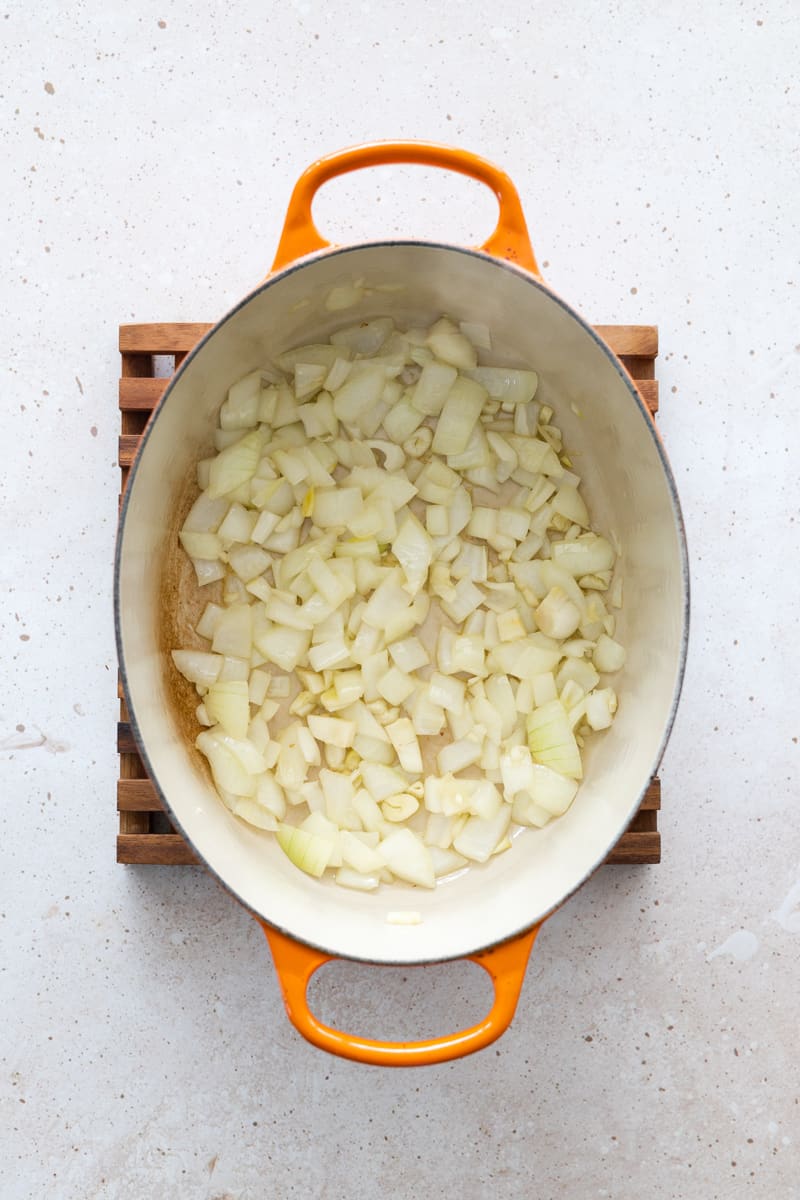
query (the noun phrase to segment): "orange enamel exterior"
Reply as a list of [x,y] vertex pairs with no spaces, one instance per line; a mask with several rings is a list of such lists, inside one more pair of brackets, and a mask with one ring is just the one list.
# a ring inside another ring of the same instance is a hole
[[[332,957],[295,941],[259,920],[270,945],[288,1016],[304,1038],[321,1049],[359,1062],[384,1066],[416,1066],[445,1062],[478,1051],[499,1038],[509,1026],[515,1012],[531,949],[540,925],[507,942],[470,957],[491,976],[496,997],[489,1013],[480,1024],[436,1039],[414,1042],[383,1042],[344,1033],[321,1023],[309,1009],[306,996],[310,976]],[[409,163],[449,169],[481,182],[492,190],[499,204],[498,225],[480,249],[540,275],[517,191],[509,176],[489,162],[467,151],[431,143],[388,141],[349,148],[317,160],[299,178],[291,196],[272,271],[279,271],[298,259],[331,247],[315,226],[312,215],[313,196],[326,181],[358,169],[387,164]]]
[[342,1057],[377,1066],[419,1066],[440,1063],[465,1056],[488,1046],[505,1032],[514,1016],[530,953],[541,924],[511,940],[468,958],[485,969],[493,981],[495,999],[489,1014],[477,1025],[434,1039],[412,1042],[377,1041],[345,1033],[320,1022],[307,1006],[307,988],[312,975],[332,957],[297,942],[259,920],[269,943],[289,1018],[301,1035],[318,1048]]
[[494,192],[499,206],[498,226],[481,248],[488,253],[515,263],[537,275],[539,271],[531,244],[518,192],[508,175],[491,163],[467,151],[431,143],[389,141],[352,147],[316,160],[300,177],[291,196],[272,271],[280,270],[297,259],[329,247],[330,243],[319,233],[312,219],[312,202],[317,191],[327,181],[355,170],[380,165],[406,163],[437,167],[453,171],[481,182]]

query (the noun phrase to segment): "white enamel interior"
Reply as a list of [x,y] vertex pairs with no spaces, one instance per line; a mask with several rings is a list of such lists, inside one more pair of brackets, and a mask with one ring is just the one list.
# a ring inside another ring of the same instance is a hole
[[[339,251],[308,260],[273,278],[224,319],[186,362],[151,425],[128,489],[118,553],[118,637],[129,702],[150,770],[183,832],[220,880],[251,910],[300,940],[341,956],[384,962],[422,962],[457,957],[510,937],[553,911],[604,858],[634,814],[663,749],[680,686],[686,634],[687,583],[682,532],[671,480],[651,425],[618,363],[579,318],[530,276],[480,254],[449,247],[412,243],[384,243]],[[399,884],[367,896],[308,878],[290,864],[272,838],[236,820],[215,796],[172,712],[167,677],[172,665],[158,647],[159,583],[164,555],[174,553],[175,511],[230,383],[289,346],[319,339],[363,316],[391,314],[400,325],[426,323],[441,313],[490,325],[496,361],[531,365],[540,372],[539,398],[553,405],[584,487],[596,526],[619,537],[624,563],[624,607],[617,630],[628,651],[627,665],[615,681],[621,700],[615,725],[588,751],[585,781],[569,813],[541,831],[523,831],[509,852],[428,892]],[[324,303],[332,285],[363,278],[371,289],[357,309],[330,313]],[[388,910],[418,909],[422,923],[407,927],[386,924]]]

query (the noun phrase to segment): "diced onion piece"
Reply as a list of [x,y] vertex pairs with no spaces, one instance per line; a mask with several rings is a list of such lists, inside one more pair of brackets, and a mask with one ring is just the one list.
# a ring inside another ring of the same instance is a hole
[[253,799],[243,798],[238,798],[233,808],[234,814],[255,827],[272,832],[277,832],[279,825],[278,819],[274,813],[263,807]]
[[341,526],[346,527],[359,513],[363,504],[363,498],[358,488],[336,487],[335,488],[315,490],[313,519],[315,524],[321,528]]
[[342,866],[336,872],[335,879],[337,884],[355,890],[368,892],[376,890],[379,886],[381,880],[380,873],[364,874],[346,866]]
[[408,781],[405,775],[395,768],[376,763],[365,762],[361,763],[361,775],[365,787],[374,800],[379,803],[391,795],[404,792],[407,788]]
[[432,327],[427,338],[428,345],[438,359],[462,370],[470,370],[476,367],[477,361],[477,353],[475,348],[469,340],[447,319],[443,318]]
[[567,712],[559,700],[554,700],[536,709],[528,715],[526,724],[528,745],[535,760],[570,778],[581,780],[583,773],[580,752],[574,737]]
[[592,533],[587,533],[574,540],[555,542],[552,547],[552,556],[555,563],[563,568],[575,578],[613,568],[615,553],[612,546],[606,539]]
[[341,360],[347,361],[350,357],[351,351],[344,346],[339,346],[328,343],[314,343],[306,345],[302,345],[286,351],[276,357],[276,362],[282,371],[295,372],[298,363],[314,364],[330,369],[336,361]]
[[480,606],[484,599],[483,595],[475,585],[468,578],[462,578],[455,584],[453,597],[449,600],[442,598],[441,606],[444,611],[456,624],[460,624],[467,617]]
[[465,697],[465,683],[451,676],[446,676],[438,672],[433,672],[428,685],[428,694],[431,703],[457,715],[463,712]]
[[400,670],[406,673],[412,672],[428,664],[430,660],[427,651],[418,638],[411,636],[394,642],[388,646],[388,652],[394,663]]
[[334,395],[333,404],[336,417],[347,424],[351,424],[375,406],[380,398],[386,383],[386,371],[382,366],[370,364],[357,373],[351,372],[343,385]]
[[308,631],[271,626],[267,631],[255,635],[255,644],[266,660],[273,663],[286,672],[292,672],[308,653],[311,637]]
[[335,846],[332,840],[289,825],[282,824],[278,827],[276,838],[281,848],[293,864],[308,874],[320,879],[329,865],[334,854]]
[[434,868],[435,876],[439,879],[467,866],[469,861],[450,848],[444,849],[437,846],[430,846],[429,849]]
[[245,603],[236,603],[229,606],[218,619],[213,636],[212,645],[213,652],[249,660],[252,648],[252,613],[250,605]]
[[249,545],[233,547],[229,552],[229,562],[231,567],[244,583],[248,583],[262,575],[271,564],[272,560],[270,555],[258,546],[250,544]]
[[380,853],[390,871],[399,878],[422,887],[433,888],[435,884],[435,875],[429,850],[420,839],[407,827],[392,832],[380,842]]
[[204,532],[188,532],[184,530],[179,535],[180,542],[187,555],[193,559],[214,560],[219,558],[222,552],[222,541],[216,533]]
[[472,636],[458,636],[454,638],[452,649],[452,668],[455,673],[464,672],[472,676],[479,676],[485,674],[484,643],[482,637]]
[[424,414],[414,407],[410,399],[403,397],[386,414],[383,422],[385,431],[389,438],[399,444],[404,444],[411,435],[415,432],[425,419]]
[[511,810],[509,805],[502,805],[494,817],[487,819],[476,816],[470,816],[453,842],[453,849],[466,858],[481,863],[488,860],[505,837],[511,820]]
[[415,678],[402,672],[396,667],[391,667],[377,685],[377,689],[380,695],[391,704],[401,704],[411,695],[417,685]]
[[433,360],[424,366],[411,396],[411,402],[414,408],[426,416],[436,416],[441,412],[448,395],[458,376],[458,372],[453,366]]
[[423,767],[421,751],[413,725],[409,718],[400,718],[384,727],[396,751],[401,767],[412,774],[422,773]]
[[474,367],[467,372],[470,378],[480,383],[486,390],[489,396],[502,402],[517,405],[526,404],[532,400],[538,385],[538,376],[534,371],[521,370],[499,367]]
[[286,807],[286,800],[283,790],[272,776],[268,774],[264,774],[259,777],[256,790],[255,797],[258,804],[276,816],[278,820],[282,820],[285,815]]
[[204,700],[207,712],[214,722],[218,722],[227,733],[236,738],[246,738],[250,719],[248,682],[232,680],[213,683],[209,688]]
[[[214,751],[220,746],[226,750],[249,776],[261,775],[267,768],[263,757],[247,739],[237,739],[226,733],[217,725],[213,730],[205,731],[198,735],[196,745],[211,759],[210,751]],[[250,795],[253,791],[242,791],[233,787],[225,787],[226,790],[242,795]]]
[[511,445],[498,433],[489,430],[487,440],[497,459],[496,469],[498,481],[503,482],[511,476],[518,466],[518,455]]
[[207,687],[211,686],[217,679],[224,661],[222,655],[198,650],[172,650],[171,656],[177,669],[189,682]]
[[461,377],[451,387],[436,425],[432,446],[434,453],[446,455],[452,455],[462,453],[468,445],[473,428],[480,415],[487,393],[480,385],[471,380]]
[[308,719],[308,727],[315,738],[327,744],[344,748],[351,746],[355,735],[355,723],[350,721],[335,717],[310,715]]
[[454,774],[477,762],[481,754],[481,742],[465,738],[443,746],[437,755],[437,768],[443,774],[450,773]]
[[302,362],[296,362],[294,369],[294,389],[296,401],[301,402],[310,398],[320,391],[328,373],[328,368],[324,365]]
[[588,510],[576,487],[562,482],[553,499],[553,508],[555,512],[567,518],[568,520],[584,527],[588,526],[589,522]]
[[230,387],[227,397],[220,410],[220,427],[224,430],[235,430],[253,428],[258,424],[258,412],[262,387],[262,371],[259,369],[242,378]]
[[253,430],[220,452],[210,464],[208,494],[211,500],[227,495],[251,479],[255,472],[261,454],[262,444],[262,437],[259,431]]
[[512,806],[512,819],[519,825],[542,828],[549,823],[552,818],[550,811],[541,806],[528,793],[520,793],[515,799]]
[[538,627],[547,636],[561,640],[568,638],[574,633],[580,624],[581,616],[580,611],[561,587],[553,587],[537,607],[534,613]]
[[361,322],[343,329],[331,335],[331,343],[338,347],[345,347],[353,353],[365,356],[374,355],[379,351],[395,328],[393,319],[380,317]]
[[413,596],[422,587],[427,577],[428,569],[433,557],[433,542],[413,513],[409,512],[398,528],[397,535],[392,543],[392,551],[404,570],[407,587]]
[[184,532],[216,532],[229,509],[229,503],[224,497],[212,499],[206,491],[201,491],[187,515],[182,527]]
[[585,711],[588,724],[595,731],[606,729],[612,724],[617,707],[617,698],[615,692],[610,688],[596,690],[587,696],[585,703]]
[[612,673],[618,671],[624,666],[626,659],[626,652],[623,646],[605,634],[601,634],[598,639],[593,654],[593,662],[598,671],[605,673]]
[[577,685],[583,694],[587,694],[595,688],[599,681],[599,676],[597,671],[591,663],[581,657],[567,657],[559,668],[556,677],[556,684],[559,690],[562,690],[567,682],[571,681]]
[[504,674],[522,680],[554,669],[561,657],[557,643],[541,634],[533,634],[523,639],[498,645],[489,652],[487,662],[490,672]]
[[498,614],[497,621],[498,634],[501,642],[508,642],[525,637],[527,631],[517,611],[509,609]]
[[429,689],[427,686],[417,690],[411,699],[409,708],[413,725],[418,736],[435,736],[439,734],[445,725],[445,714],[443,708],[433,703],[430,697]]
[[359,837],[347,830],[343,830],[340,835],[340,846],[343,863],[363,875],[378,874],[386,865],[384,858],[378,850],[368,845]]

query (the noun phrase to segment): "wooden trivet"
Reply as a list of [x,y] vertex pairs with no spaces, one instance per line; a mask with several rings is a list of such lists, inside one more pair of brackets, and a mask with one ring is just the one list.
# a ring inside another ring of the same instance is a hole
[[[211,325],[203,323],[121,325],[119,344],[122,361],[119,395],[121,422],[119,453],[122,493],[146,422],[175,370]],[[198,865],[198,857],[171,825],[142,763],[128,720],[128,712],[120,689],[120,718],[117,745],[120,761],[117,801],[119,828],[117,840],[117,862],[125,864]],[[620,357],[653,415],[658,410],[658,384],[655,378],[655,359],[658,353],[658,328],[650,326],[595,326],[598,333]],[[605,861],[609,864],[655,864],[660,861],[661,851],[657,820],[660,807],[660,781],[656,776],[651,782],[636,816]]]

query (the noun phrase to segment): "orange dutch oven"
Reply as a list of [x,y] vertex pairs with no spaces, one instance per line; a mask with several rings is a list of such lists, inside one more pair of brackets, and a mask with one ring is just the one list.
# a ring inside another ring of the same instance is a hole
[[[457,1058],[487,1046],[504,1032],[513,1017],[533,943],[542,923],[604,860],[633,818],[662,754],[677,706],[686,652],[689,594],[686,546],[675,484],[653,421],[622,365],[589,324],[545,284],[537,267],[517,192],[507,174],[471,153],[427,143],[386,142],[349,149],[314,162],[295,185],[271,274],[216,324],[184,361],[152,416],[131,474],[121,513],[115,568],[116,629],[124,689],[142,758],[172,820],[213,874],[261,922],[271,949],[289,1017],[303,1036],[322,1049],[354,1060],[383,1065],[417,1065]],[[204,761],[194,747],[194,720],[169,657],[191,613],[176,535],[194,495],[195,463],[209,453],[218,410],[230,384],[293,345],[326,340],[342,324],[389,314],[401,325],[424,325],[442,314],[490,327],[496,361],[527,364],[539,372],[537,399],[551,405],[580,471],[594,524],[618,540],[625,583],[617,634],[628,650],[626,666],[615,680],[621,703],[615,722],[585,753],[585,779],[569,812],[541,830],[525,830],[507,852],[428,891],[397,884],[373,894],[358,893],[306,876],[290,863],[273,839],[235,819],[215,794]],[[442,167],[476,179],[494,191],[499,207],[498,225],[484,246],[472,248],[408,239],[332,248],[311,219],[314,194],[328,179],[356,169],[395,162]],[[420,1042],[382,1042],[326,1027],[310,1010],[306,996],[309,979],[322,964],[336,957],[384,965],[419,965],[468,957],[489,972],[495,989],[491,1012],[476,1026]],[[327,310],[325,300],[333,288],[363,280],[360,301],[344,313]],[[387,910],[417,909],[419,925],[387,924]]]

